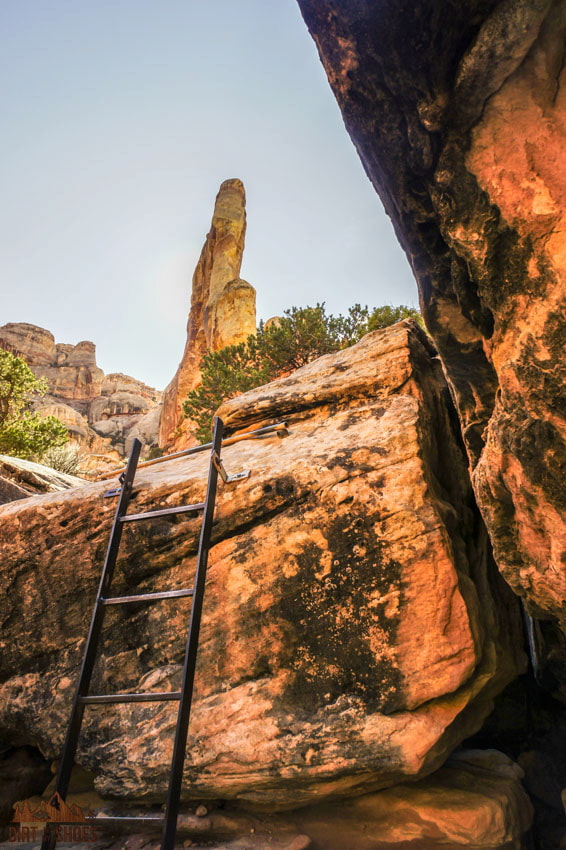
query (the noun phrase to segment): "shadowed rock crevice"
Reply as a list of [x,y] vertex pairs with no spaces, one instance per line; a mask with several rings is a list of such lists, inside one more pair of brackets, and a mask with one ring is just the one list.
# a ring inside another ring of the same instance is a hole
[[30,746],[3,748],[0,757],[0,829],[8,823],[12,817],[14,803],[40,793],[44,790],[51,778],[50,761],[44,758],[38,750]]

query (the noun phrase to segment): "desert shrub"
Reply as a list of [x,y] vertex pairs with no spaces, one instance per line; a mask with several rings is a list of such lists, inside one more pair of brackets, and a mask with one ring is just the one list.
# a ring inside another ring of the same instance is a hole
[[149,448],[145,459],[148,460],[158,459],[164,455],[164,451],[159,445],[154,445]]
[[71,475],[80,476],[85,472],[82,468],[83,460],[83,454],[77,445],[67,445],[52,446],[42,455],[40,459],[43,464],[59,472]]

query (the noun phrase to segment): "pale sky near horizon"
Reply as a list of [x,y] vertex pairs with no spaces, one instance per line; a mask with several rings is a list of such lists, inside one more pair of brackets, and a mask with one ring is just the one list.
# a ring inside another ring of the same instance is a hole
[[364,173],[295,0],[0,0],[0,25],[4,43],[0,58],[2,133],[0,239],[0,270],[3,300],[0,322],[29,322],[52,330],[57,342],[95,341],[99,366],[106,372],[125,372],[162,390],[174,373],[183,351],[192,273],[210,223],[215,196],[223,179],[239,176],[246,186],[248,227],[241,275],[257,289],[258,319],[282,313],[285,308],[325,301],[330,312],[345,312],[350,304],[418,304],[416,284],[380,202]]

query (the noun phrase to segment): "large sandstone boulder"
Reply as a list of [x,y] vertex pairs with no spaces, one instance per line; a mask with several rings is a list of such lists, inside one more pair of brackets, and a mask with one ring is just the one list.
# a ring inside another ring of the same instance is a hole
[[521,784],[523,770],[498,751],[463,751],[451,758],[444,767],[431,776],[414,783],[406,784],[337,804],[333,803],[294,813],[292,820],[315,842],[315,846],[329,850],[394,850],[398,847],[426,850],[468,848],[487,850],[521,850],[528,846],[527,830],[531,827],[533,808]]
[[[498,575],[468,481],[465,456],[439,360],[426,336],[414,323],[407,321],[369,335],[351,349],[321,358],[291,375],[227,403],[221,412],[232,430],[287,419],[290,436],[244,441],[223,450],[227,471],[252,470],[248,480],[221,488],[217,504],[184,793],[188,798],[231,799],[277,809],[368,792],[427,774],[439,767],[457,744],[480,728],[495,695],[524,667],[514,599]],[[74,492],[38,497],[0,509],[3,632],[0,659],[0,735],[13,746],[34,745],[52,759],[59,755],[115,502],[103,497],[109,483],[99,483]],[[164,800],[176,709],[168,703],[87,708],[78,762],[96,773],[99,793],[129,799]],[[122,606],[111,612],[93,692],[177,689],[186,632],[188,600]],[[185,514],[126,528],[115,588],[117,594],[191,585],[200,521]],[[208,457],[203,453],[141,470],[136,481],[133,511],[200,501],[204,494]]]
[[547,0],[528,2],[428,0],[407,4],[386,0],[378,4],[353,0],[298,0],[350,133],[372,183],[380,195],[417,278],[425,321],[436,343],[454,393],[471,464],[475,492],[493,543],[496,561],[505,578],[539,617],[555,619],[566,633],[566,543],[564,470],[566,461],[564,387],[566,245],[562,220],[566,215],[566,174],[563,152],[566,118],[566,70],[563,59],[566,34],[566,4]]
[[244,186],[238,178],[223,181],[217,196],[211,226],[193,276],[190,308],[185,349],[177,371],[164,393],[159,442],[162,447],[178,448],[195,443],[181,414],[183,402],[188,392],[200,383],[200,363],[204,352],[247,341],[248,336],[256,333],[255,289],[239,277],[245,241],[246,219]]

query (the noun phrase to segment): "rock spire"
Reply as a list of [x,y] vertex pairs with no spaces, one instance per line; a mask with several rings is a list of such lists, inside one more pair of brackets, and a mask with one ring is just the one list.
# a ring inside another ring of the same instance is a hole
[[[188,392],[199,384],[200,376],[199,363],[206,350],[217,350],[225,346],[245,341],[256,329],[255,292],[253,287],[239,277],[244,247],[246,226],[245,192],[243,184],[238,178],[223,181],[217,194],[211,226],[193,276],[190,312],[188,317],[186,346],[177,371],[165,391],[159,442],[163,448],[181,447],[191,440],[182,424],[181,405]],[[184,433],[179,437],[178,431],[179,425]]]

